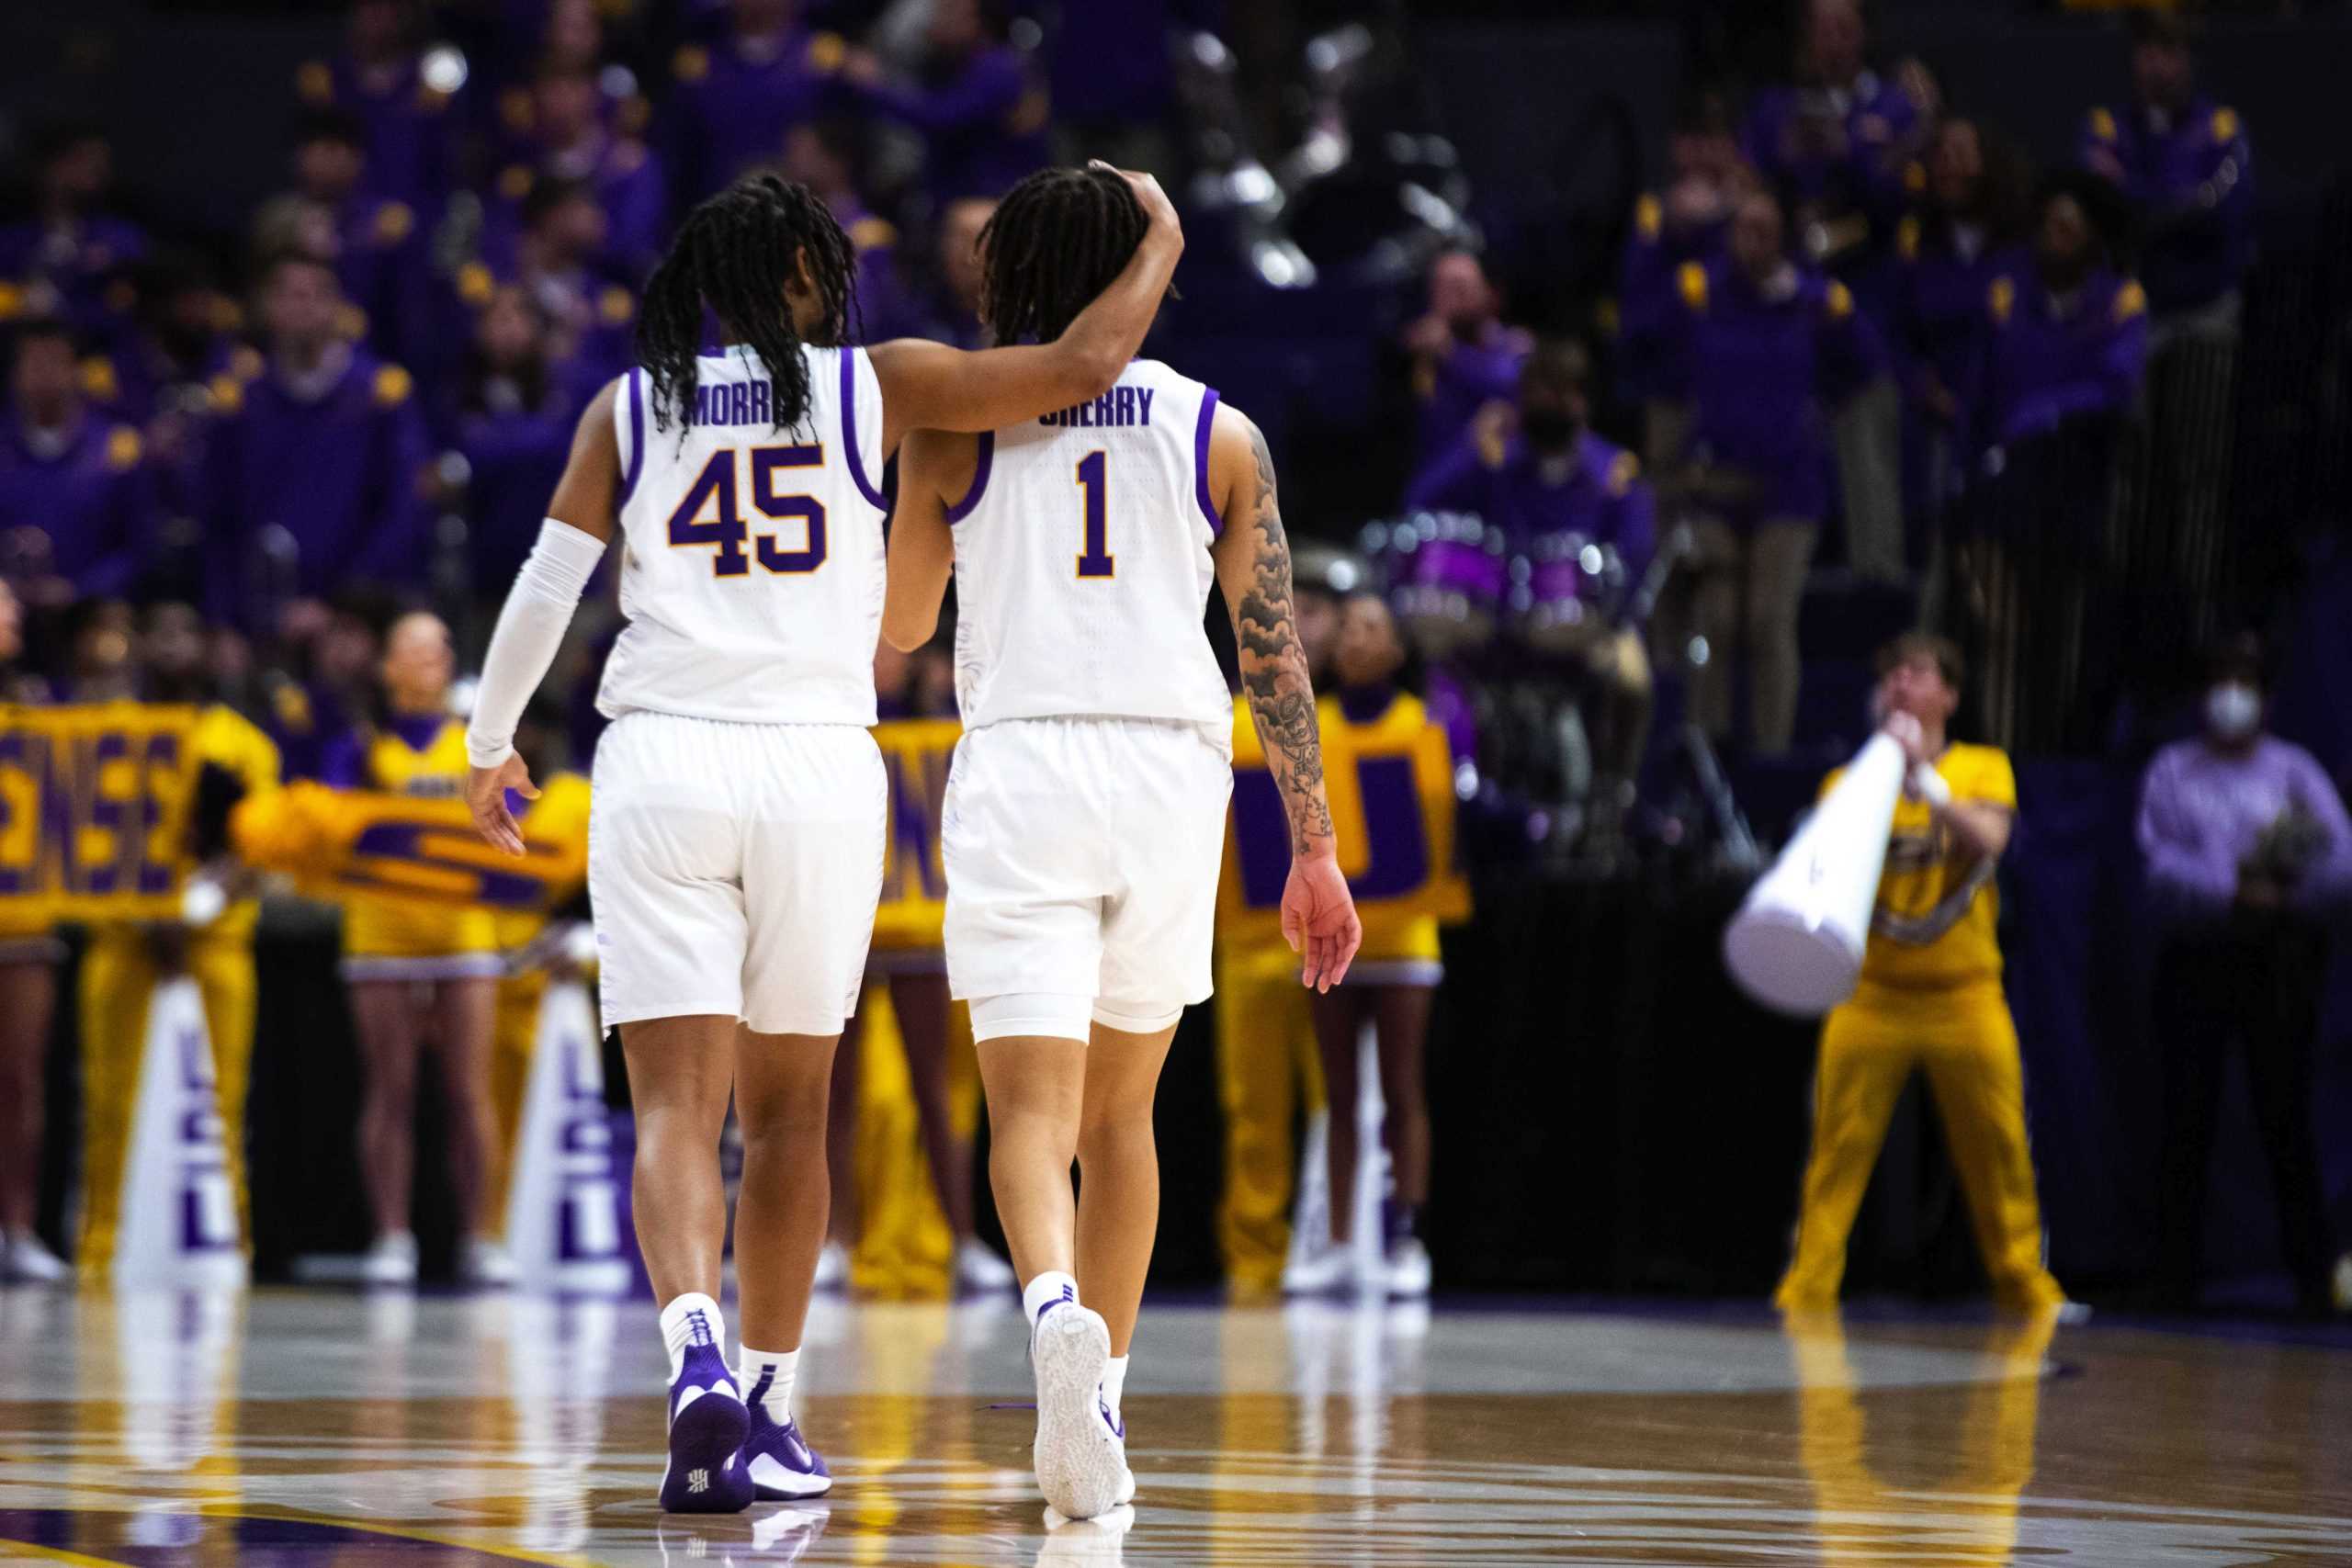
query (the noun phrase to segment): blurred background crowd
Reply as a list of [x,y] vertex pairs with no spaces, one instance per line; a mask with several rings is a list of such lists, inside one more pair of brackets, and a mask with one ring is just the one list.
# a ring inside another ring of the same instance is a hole
[[[2181,810],[2259,815],[2260,864],[2167,865],[2152,757],[2187,735],[2226,753],[2284,731],[2322,790],[2352,761],[2352,562],[2343,558],[2352,373],[2352,198],[2331,91],[2352,51],[2341,6],[1685,1],[1663,6],[1384,0],[352,0],[348,5],[100,0],[8,17],[0,303],[9,368],[0,440],[0,572],[24,609],[6,677],[20,697],[205,696],[241,713],[276,745],[284,776],[348,780],[376,735],[455,706],[594,389],[628,364],[639,289],[682,211],[745,170],[774,168],[823,196],[858,250],[862,333],[980,344],[972,243],[998,193],[1042,164],[1096,155],[1158,172],[1185,213],[1187,257],[1151,350],[1251,412],[1275,448],[1309,596],[1389,611],[1328,622],[1317,686],[1417,693],[1450,735],[1477,920],[1448,940],[1428,1078],[1440,1136],[1430,1246],[1468,1284],[1748,1288],[1784,1247],[1804,1116],[1802,1041],[1729,999],[1702,940],[1821,776],[1871,728],[1872,650],[1906,627],[1943,633],[1967,661],[1954,730],[2018,757],[2022,813],[2005,928],[2053,1241],[2075,1278],[2126,1284],[2182,1271],[2178,1192],[2260,1141],[2277,1182],[2210,1205],[2222,1270],[2324,1272],[2329,1214],[2352,1215],[2341,1007],[2324,944],[2338,853],[2301,795],[2251,801],[2237,773],[2170,767]],[[1914,1117],[1856,1241],[1859,1279],[1932,1291],[1968,1269],[1931,1124]],[[618,614],[605,593],[534,713],[539,765],[587,765],[594,673]],[[2290,942],[2258,942],[2296,1003],[2262,1017],[2222,958],[2245,901],[2304,912]],[[1596,1197],[1538,1246],[1512,1247],[1507,1172],[1535,1160]],[[1176,1155],[1170,1267],[1210,1274],[1221,1155],[1212,1140],[1191,1189]],[[1782,1113],[1735,1135],[1763,1195],[1710,1201],[1693,1170],[1743,1098],[1763,1090]],[[2205,1030],[2161,1084],[2148,998],[2188,985]],[[1442,1132],[1521,1088],[1561,1108],[1546,1123],[1455,1145]],[[2179,1090],[2235,1032],[2257,1034],[2250,1102]],[[952,712],[943,659],[883,671],[900,712]],[[1671,1128],[1645,1147],[1600,1122]]]

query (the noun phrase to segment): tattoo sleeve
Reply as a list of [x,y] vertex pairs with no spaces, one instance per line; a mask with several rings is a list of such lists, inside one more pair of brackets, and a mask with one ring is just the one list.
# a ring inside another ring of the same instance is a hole
[[1325,789],[1317,712],[1305,655],[1295,626],[1291,555],[1277,502],[1274,469],[1265,440],[1253,423],[1250,430],[1256,465],[1256,491],[1250,520],[1256,529],[1250,583],[1234,610],[1241,681],[1253,720],[1285,806],[1295,856],[1329,846],[1333,831]]

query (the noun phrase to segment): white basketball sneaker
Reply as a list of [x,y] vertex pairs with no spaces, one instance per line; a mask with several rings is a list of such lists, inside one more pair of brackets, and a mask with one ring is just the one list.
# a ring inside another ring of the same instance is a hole
[[1385,1292],[1391,1298],[1417,1299],[1428,1296],[1431,1288],[1431,1265],[1426,1247],[1418,1236],[1405,1236],[1392,1243],[1386,1250],[1383,1269]]
[[1017,1292],[1017,1279],[1011,1265],[976,1237],[967,1236],[957,1244],[954,1255],[954,1287],[958,1292],[977,1294]]
[[417,1280],[418,1265],[417,1241],[413,1233],[403,1231],[381,1234],[362,1259],[360,1272],[361,1280],[368,1285],[393,1287],[413,1285]]
[[1037,1393],[1037,1424],[1032,1456],[1039,1486],[1048,1503],[1069,1519],[1089,1519],[1114,1508],[1128,1474],[1124,1455],[1123,1427],[1112,1420],[1101,1399],[1101,1386],[1109,1358],[1110,1337],[1103,1318],[1073,1300],[1051,1303],[1041,1312],[1033,1334],[1031,1350]]
[[8,1234],[0,1243],[0,1279],[32,1283],[54,1283],[67,1280],[72,1274],[71,1267],[47,1247],[34,1232],[26,1230]]
[[482,1288],[506,1288],[514,1285],[519,1278],[519,1269],[514,1258],[503,1245],[487,1237],[478,1235],[468,1238],[461,1247],[459,1257],[459,1278],[464,1284]]
[[848,1247],[837,1241],[828,1241],[820,1250],[812,1283],[813,1289],[820,1292],[842,1292],[849,1289],[851,1278],[851,1260]]

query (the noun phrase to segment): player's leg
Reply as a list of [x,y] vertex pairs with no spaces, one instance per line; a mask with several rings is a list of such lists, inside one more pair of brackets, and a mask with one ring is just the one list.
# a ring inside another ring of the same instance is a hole
[[726,1361],[724,1323],[717,1304],[726,1227],[725,1191],[716,1156],[732,1086],[737,1023],[731,1013],[624,1021],[619,1025],[636,1126],[632,1198],[637,1241],[662,1312],[661,1325],[671,1361],[668,1461],[659,1496],[665,1511],[739,1511],[752,1502],[752,1485],[739,1453],[749,1428],[748,1412]]
[[1967,988],[1952,998],[1925,1058],[1928,1074],[1996,1300],[2007,1307],[2034,1312],[2064,1304],[2064,1292],[2042,1263],[2043,1235],[2026,1127],[2021,1061],[2015,1028],[1997,980]]
[[1385,1111],[1384,1137],[1390,1161],[1393,1193],[1385,1211],[1384,1251],[1387,1270],[1386,1287],[1391,1295],[1426,1295],[1430,1283],[1429,1259],[1420,1236],[1420,1217],[1429,1199],[1431,1140],[1426,1086],[1425,1052],[1434,987],[1395,983],[1372,989],[1383,1098]]
[[1157,1087],[1176,1027],[1174,1021],[1148,1031],[1121,1029],[1097,1020],[1086,1064],[1077,1150],[1080,1177],[1076,1219],[1074,1263],[1081,1297],[1102,1314],[1109,1329],[1112,1357],[1122,1365],[1129,1349],[1158,1225],[1160,1190],[1152,1112]]
[[1837,1306],[1850,1228],[1883,1141],[1889,1119],[1916,1056],[1903,1021],[1851,1001],[1833,1010],[1825,1023],[1816,1071],[1812,1145],[1804,1179],[1793,1259],[1775,1293],[1775,1304],[1785,1310],[1826,1310]]
[[354,979],[348,987],[362,1065],[361,1106],[357,1132],[358,1154],[376,1239],[367,1265],[371,1283],[407,1283],[415,1278],[415,1245],[409,1213],[414,1152],[414,1120],[420,1028],[414,982],[398,979]]
[[862,993],[881,880],[888,789],[878,751],[866,731],[845,726],[782,726],[741,738],[759,783],[744,824],[743,876],[748,938],[742,972],[744,1031],[737,1042],[737,1112],[745,1155],[736,1227],[736,1262],[743,1318],[737,1377],[751,1404],[745,1459],[761,1499],[818,1496],[832,1484],[823,1461],[804,1442],[790,1411],[805,1314],[831,1209],[826,1132],[834,1100],[836,1047]]
[[[1068,1032],[1047,1034],[1025,1032],[979,1038],[977,1048],[989,1119],[991,1189],[1017,1275],[1025,1286],[1042,1276],[1074,1277],[1077,1209],[1070,1172],[1077,1155],[1086,1074],[1086,1042]],[[976,1032],[1013,1020],[992,1014],[989,1004],[1009,998],[985,998],[975,1004]],[[1022,1021],[1030,1029],[1051,1026],[1043,1017]],[[1089,1027],[1080,1021],[1066,1026],[1078,1031]]]
[[487,976],[444,980],[435,987],[432,1005],[432,1036],[438,1055],[448,1170],[455,1203],[463,1230],[459,1248],[459,1278],[475,1284],[502,1285],[514,1283],[514,1264],[492,1238],[498,1228],[488,1209],[496,1125],[490,1084],[491,1058],[496,1019],[498,981]]
[[726,1356],[725,1325],[717,1301],[726,1226],[725,1192],[718,1155],[732,1080],[750,933],[743,887],[742,781],[750,773],[733,726],[637,712],[618,719],[600,739],[595,760],[589,852],[590,893],[597,931],[604,1022],[620,1030],[636,1126],[632,1206],[639,1248],[656,1294],[670,1371],[668,1463],[660,1494],[663,1508],[739,1512],[753,1500],[753,1488],[740,1452],[751,1421]]
[[1371,1012],[1368,987],[1341,986],[1311,998],[1310,1006],[1327,1097],[1326,1163],[1329,1241],[1335,1252],[1344,1256],[1352,1242],[1359,1155],[1361,1084],[1360,1059],[1362,1027]]

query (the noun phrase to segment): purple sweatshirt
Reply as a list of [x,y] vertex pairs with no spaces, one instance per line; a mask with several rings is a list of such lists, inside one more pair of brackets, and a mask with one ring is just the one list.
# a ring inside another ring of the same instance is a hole
[[2172,913],[2180,918],[2215,918],[2226,912],[2234,900],[2241,864],[2281,812],[2294,805],[2317,820],[2326,834],[2327,845],[2289,893],[2290,906],[2309,911],[2338,902],[2352,887],[2352,821],[2329,777],[2310,752],[2290,743],[2265,734],[2246,754],[2224,755],[2199,738],[2175,742],[2158,752],[2144,775],[2136,829],[2151,887]]

